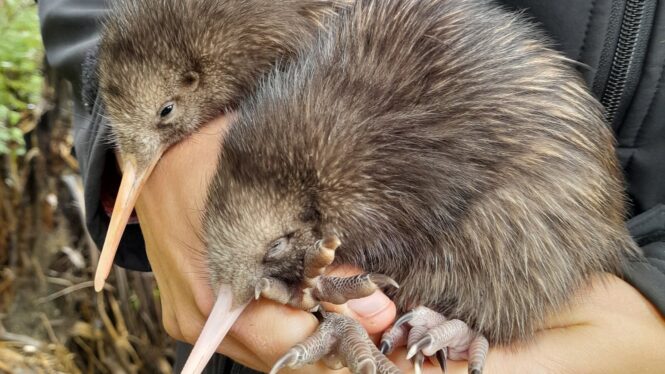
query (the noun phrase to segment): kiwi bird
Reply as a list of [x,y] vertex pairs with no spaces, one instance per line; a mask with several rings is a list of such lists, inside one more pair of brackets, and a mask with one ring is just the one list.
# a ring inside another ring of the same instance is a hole
[[[530,340],[547,317],[568,305],[571,295],[597,273],[618,273],[621,256],[640,256],[637,248],[624,227],[625,197],[612,134],[605,124],[601,105],[592,97],[570,61],[549,47],[548,39],[528,21],[485,0],[359,0],[329,22],[310,48],[291,64],[269,73],[252,96],[243,101],[223,142],[217,171],[211,184],[203,221],[211,286],[230,300],[213,309],[216,322],[203,329],[212,331],[224,313],[236,312],[257,295],[308,310],[321,301],[343,302],[396,282],[400,285],[386,290],[403,315],[384,336],[379,352],[356,323],[329,312],[313,336],[290,350],[276,363],[273,372],[285,366],[296,367],[324,358],[334,366],[346,365],[354,372],[398,372],[381,354],[403,344],[420,365],[425,356],[468,358],[470,373],[481,373],[488,344],[505,345]],[[367,273],[353,278],[328,278],[321,273],[332,262],[360,267]]]
[[290,59],[313,38],[323,16],[334,11],[338,1],[304,0],[288,0],[276,2],[271,0],[181,0],[139,1],[123,0],[112,2],[109,14],[103,25],[96,70],[100,93],[111,128],[111,132],[121,160],[123,175],[95,277],[95,290],[100,291],[110,271],[119,242],[141,188],[165,150],[216,116],[234,110],[244,97],[254,89],[257,80],[277,62]]

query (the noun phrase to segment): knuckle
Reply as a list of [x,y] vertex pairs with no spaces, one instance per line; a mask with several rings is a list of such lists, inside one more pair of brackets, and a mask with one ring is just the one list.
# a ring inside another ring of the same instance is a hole
[[186,342],[190,344],[194,344],[198,338],[199,334],[199,332],[192,329],[186,329],[180,329],[182,337],[182,339]]
[[171,337],[177,340],[183,340],[183,336],[177,321],[171,318],[165,318],[163,321],[163,326],[167,334]]

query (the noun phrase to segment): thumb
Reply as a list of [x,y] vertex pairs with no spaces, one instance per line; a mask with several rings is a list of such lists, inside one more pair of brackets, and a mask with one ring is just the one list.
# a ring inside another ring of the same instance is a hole
[[[370,335],[383,332],[392,324],[395,319],[396,313],[396,306],[384,293],[379,290],[369,296],[362,298],[350,300],[346,303],[341,305],[337,305],[328,303],[323,303],[324,309],[328,311],[342,314],[357,320],[367,331]],[[357,269],[350,269],[345,267],[333,270],[334,275],[343,276],[349,276],[362,272]]]

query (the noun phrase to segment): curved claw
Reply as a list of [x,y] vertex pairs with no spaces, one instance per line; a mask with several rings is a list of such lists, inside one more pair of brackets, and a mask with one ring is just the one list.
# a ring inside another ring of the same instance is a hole
[[278,302],[282,304],[287,304],[290,300],[292,296],[292,293],[287,284],[282,281],[275,278],[261,278],[255,287],[255,298],[257,290],[259,292],[259,296]]
[[294,349],[290,350],[275,363],[272,368],[269,374],[275,374],[284,367],[292,365],[296,363],[298,359],[298,353]]
[[257,301],[260,297],[262,292],[269,287],[270,283],[270,282],[267,278],[263,278],[256,284],[255,289],[255,291],[254,295]]
[[332,235],[322,240],[321,245],[326,248],[334,251],[335,250],[340,246],[341,242],[337,236],[336,235]]
[[414,311],[412,311],[407,313],[402,316],[396,321],[394,325],[395,327],[399,327],[405,323],[406,323],[412,320],[413,319],[415,314]]
[[486,359],[489,347],[489,343],[485,337],[481,335],[475,337],[469,347],[469,356],[468,360],[469,364],[469,374],[481,374],[483,369],[484,364]]
[[443,373],[445,374],[447,369],[447,357],[446,350],[445,348],[436,352],[436,357],[437,361],[438,361]]
[[407,359],[410,359],[425,348],[431,345],[432,343],[432,337],[428,334],[415,344],[410,347],[407,354]]
[[400,287],[398,283],[396,281],[389,277],[385,275],[381,274],[374,274],[374,273],[369,275],[370,280],[380,288],[384,288],[389,285],[395,288],[399,289]]
[[386,354],[392,350],[391,344],[387,341],[386,340],[382,340],[380,344],[380,348],[379,349],[381,353],[381,354],[385,355]]
[[334,261],[336,248],[339,246],[339,239],[333,237],[318,241],[306,252],[304,262],[304,282],[307,287],[314,287],[316,284],[316,278],[324,273],[324,270]]
[[423,368],[425,357],[421,352],[418,352],[415,357],[414,362],[414,368],[415,374],[422,374],[423,372]]

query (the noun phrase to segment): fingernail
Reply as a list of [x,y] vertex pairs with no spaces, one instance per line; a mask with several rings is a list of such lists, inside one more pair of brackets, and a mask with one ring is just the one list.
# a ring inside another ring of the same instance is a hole
[[372,317],[380,313],[389,308],[391,301],[386,295],[378,291],[371,295],[363,298],[349,300],[347,303],[348,308],[358,315],[359,317],[366,318]]

